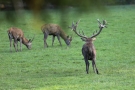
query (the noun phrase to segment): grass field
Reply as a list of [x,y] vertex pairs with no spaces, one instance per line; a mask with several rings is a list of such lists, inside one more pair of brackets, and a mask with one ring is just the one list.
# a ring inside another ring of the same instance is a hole
[[[50,47],[44,49],[43,44],[43,35],[40,29],[44,22],[38,20],[32,15],[30,11],[24,11],[23,18],[18,19],[16,23],[9,23],[5,20],[4,16],[5,12],[0,10],[0,21],[1,19],[0,28],[0,35],[1,33],[0,42],[0,90],[20,90],[24,89],[33,90],[134,90],[135,86],[134,84],[135,82],[135,14],[134,10],[135,6],[132,5],[128,6],[109,6],[105,12],[97,12],[93,11],[88,13],[82,14],[78,14],[73,11],[69,12],[69,18],[65,18],[65,23],[72,25],[71,24],[73,20],[77,21],[77,20],[81,19],[79,24],[78,29],[83,30],[86,35],[88,36],[92,35],[93,31],[98,30],[98,24],[96,20],[98,18],[101,20],[106,19],[108,23],[108,27],[103,30],[94,43],[97,50],[97,58],[96,63],[100,74],[98,75],[93,72],[91,64],[90,67],[90,73],[86,75],[85,66],[81,52],[82,46],[84,43],[80,38],[69,29],[65,27],[65,31],[68,35],[73,36],[73,40],[70,47],[67,47],[63,40],[61,38],[62,46],[61,48],[56,38],[53,48],[51,45],[52,37],[48,37],[47,42]],[[12,54],[10,51],[9,44],[9,40],[7,35],[7,31],[10,26],[14,26],[20,28],[24,31],[25,36],[31,38],[35,33],[35,38],[32,45],[32,49],[28,50],[23,44],[22,52],[15,52],[14,47]],[[50,11],[51,18],[45,23],[55,23],[60,24],[60,13],[57,11],[54,12]]]

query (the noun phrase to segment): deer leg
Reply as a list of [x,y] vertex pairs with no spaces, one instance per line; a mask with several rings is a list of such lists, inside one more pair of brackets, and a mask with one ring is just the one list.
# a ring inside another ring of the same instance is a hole
[[85,60],[86,68],[87,75],[89,72],[88,73],[89,70],[89,64],[88,60]]
[[60,40],[60,36],[58,35],[57,35],[58,40],[60,44],[61,47],[62,45]]
[[22,51],[22,39],[20,39],[20,51]]
[[[99,74],[98,70],[96,66],[95,60],[92,60],[93,71],[96,73]],[[96,72],[95,71],[96,68]],[[95,68],[94,69],[94,67],[95,67]]]
[[55,36],[53,34],[52,43],[52,47],[55,39]]
[[95,72],[95,68],[94,67],[95,63],[93,59],[92,61],[92,65],[94,73]]
[[10,43],[10,52],[12,52],[12,35],[10,34],[8,34]]
[[89,65],[88,56],[89,56],[85,49],[86,48],[82,48],[82,53],[85,61],[86,67],[86,71],[88,75],[89,72]]
[[48,47],[46,40],[48,36],[48,34],[44,33],[44,48],[47,47]]
[[16,53],[18,51],[17,48],[17,40],[14,39],[14,46]]
[[18,41],[16,42],[17,46],[17,52],[18,50]]
[[86,66],[86,71],[88,75],[89,71],[88,73],[89,70],[89,63],[87,55],[85,53],[84,57]]
[[44,40],[44,48],[47,47],[48,47],[46,40],[45,38]]
[[12,38],[9,38],[10,42],[10,50],[12,53]]

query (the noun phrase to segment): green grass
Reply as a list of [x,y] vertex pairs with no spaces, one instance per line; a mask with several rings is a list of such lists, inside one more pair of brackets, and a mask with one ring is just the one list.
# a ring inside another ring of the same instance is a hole
[[[74,13],[72,10],[69,14],[69,18],[65,18],[66,23],[71,24],[73,20],[77,21],[77,20],[81,19],[79,24],[78,29],[83,30],[87,36],[92,35],[93,31],[98,29],[98,25],[96,19],[98,18],[101,20],[106,19],[108,23],[108,27],[103,30],[94,43],[97,50],[97,58],[96,62],[99,70],[99,75],[95,74],[92,69],[92,67],[90,64],[90,73],[86,75],[85,69],[85,65],[81,51],[82,46],[84,43],[80,38],[71,31],[65,27],[65,32],[70,35],[73,35],[73,40],[69,49],[61,38],[62,47],[60,47],[57,39],[55,40],[53,48],[51,45],[52,37],[48,37],[47,42],[49,44],[49,48],[43,49],[43,35],[40,29],[40,27],[44,22],[38,20],[34,18],[30,11],[24,11],[23,18],[18,19],[16,23],[8,23],[4,18],[5,12],[1,11],[0,18],[2,22],[0,24],[0,35],[1,33],[0,42],[0,90],[20,90],[24,89],[41,90],[100,90],[134,90],[135,86],[134,84],[135,82],[135,49],[135,14],[134,10],[135,6],[131,5],[132,6],[111,6],[107,7],[107,12],[97,12],[91,11],[93,12],[78,15],[78,13]],[[10,26],[15,26],[20,28],[23,30],[26,37],[32,37],[35,33],[35,39],[33,42],[32,50],[28,50],[23,44],[22,52],[15,52],[14,47],[12,53],[10,52],[8,36],[7,35],[7,31]],[[60,15],[59,11],[55,12],[50,11],[51,18],[45,23],[50,22],[60,24]]]

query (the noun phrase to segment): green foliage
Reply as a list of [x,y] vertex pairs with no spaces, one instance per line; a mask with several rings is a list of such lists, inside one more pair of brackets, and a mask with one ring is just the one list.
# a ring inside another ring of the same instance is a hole
[[135,0],[114,0],[115,4],[120,4],[118,5],[123,4],[135,4]]
[[[65,18],[66,19],[68,15],[68,13],[67,9],[72,8],[76,8],[75,12],[80,13],[84,12],[88,12],[94,9],[95,11],[95,9],[101,11],[101,10],[103,11],[105,10],[105,6],[107,2],[108,3],[112,2],[112,0],[84,0],[86,1],[80,0],[0,0],[0,10],[6,10],[7,12],[5,14],[5,20],[6,20],[10,23],[16,23],[16,19],[17,15],[19,18],[21,14],[22,16],[22,10],[24,10],[29,9],[35,16],[40,15],[40,19],[41,17],[44,21],[49,20],[50,16],[47,14],[49,14],[47,10],[51,8],[52,9],[59,10],[60,13],[58,13],[62,16],[60,18],[61,20],[61,25],[62,23],[64,27],[66,25],[62,22],[65,22]],[[11,13],[11,10],[15,10],[15,12],[13,13]],[[42,11],[42,10],[45,10],[43,14]],[[41,14],[42,12],[42,16]],[[64,17],[66,16],[66,18]],[[1,17],[0,19],[1,21]]]
[[[92,65],[90,65],[90,73],[86,74],[85,68],[85,64],[81,53],[81,49],[84,42],[75,34],[71,30],[67,28],[69,26],[63,28],[67,34],[73,36],[73,40],[70,47],[67,48],[65,43],[61,38],[62,46],[61,48],[57,39],[56,39],[53,47],[51,46],[52,38],[50,35],[47,40],[49,47],[44,49],[43,42],[43,35],[40,28],[43,23],[55,23],[60,24],[60,11],[48,11],[52,18],[45,22],[41,21],[33,16],[30,11],[23,11],[23,18],[17,17],[18,18],[16,23],[9,23],[3,18],[2,22],[0,25],[0,32],[1,36],[0,41],[1,42],[0,47],[0,90],[20,90],[24,89],[33,90],[92,90],[90,89],[97,90],[125,90],[129,89],[130,90],[134,90],[135,86],[134,87],[135,79],[135,62],[134,57],[135,49],[134,44],[135,46],[135,39],[134,41],[135,36],[134,31],[135,33],[134,18],[135,20],[134,14],[135,14],[134,10],[135,6],[130,6],[111,6],[107,7],[107,12],[100,12],[92,11],[88,13],[76,14],[74,10],[70,10],[69,18],[65,18],[65,23],[71,24],[73,20],[76,21],[81,20],[78,27],[79,30],[83,30],[86,35],[89,36],[96,30],[98,30],[98,24],[96,20],[98,18],[101,20],[106,19],[108,23],[108,28],[104,29],[94,42],[95,46],[97,50],[97,58],[96,63],[99,70],[99,75],[95,74],[92,69]],[[31,38],[35,33],[35,39],[33,42],[32,50],[28,50],[23,44],[22,52],[15,52],[13,47],[13,53],[10,52],[8,36],[7,35],[7,31],[10,26],[14,26],[20,28],[24,31],[25,36]],[[0,13],[0,17],[4,17],[5,11]]]

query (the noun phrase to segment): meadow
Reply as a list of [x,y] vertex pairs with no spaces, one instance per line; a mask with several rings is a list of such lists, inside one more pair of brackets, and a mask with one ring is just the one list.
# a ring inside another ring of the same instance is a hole
[[[85,13],[75,13],[71,10],[68,14],[68,18],[65,18],[65,22],[67,25],[71,25],[72,21],[78,21],[80,18],[81,20],[78,27],[79,30],[83,30],[87,36],[91,36],[94,31],[98,29],[98,23],[96,19],[100,19],[101,21],[105,19],[108,23],[107,28],[104,28],[100,35],[96,39],[94,42],[97,52],[97,58],[96,63],[100,74],[98,75],[93,72],[91,62],[90,63],[90,73],[86,75],[85,67],[85,63],[82,56],[81,51],[82,45],[86,42],[84,42],[72,31],[66,27],[62,27],[66,34],[73,37],[70,47],[67,47],[64,41],[61,38],[62,48],[59,44],[57,38],[55,39],[54,46],[51,46],[52,40],[51,36],[48,37],[47,42],[49,46],[48,48],[44,48],[43,43],[43,34],[40,28],[45,23],[55,23],[60,25],[60,16],[61,16],[59,11],[49,11],[51,18],[45,22],[39,20],[35,18],[31,12],[27,10],[23,11],[23,18],[18,18],[16,23],[9,22],[5,20],[5,11],[0,11],[0,21],[1,19],[0,28],[0,36],[1,34],[0,41],[0,90],[24,90],[22,89],[29,90],[134,90],[135,86],[135,53],[135,15],[134,8],[135,10],[135,5],[126,5],[124,6],[108,6],[106,11],[93,11]],[[32,49],[28,50],[23,44],[22,48],[22,52],[15,52],[14,47],[12,54],[10,51],[9,42],[7,30],[13,26],[20,28],[23,30],[26,38],[32,38],[35,33],[35,38],[32,44]]]

